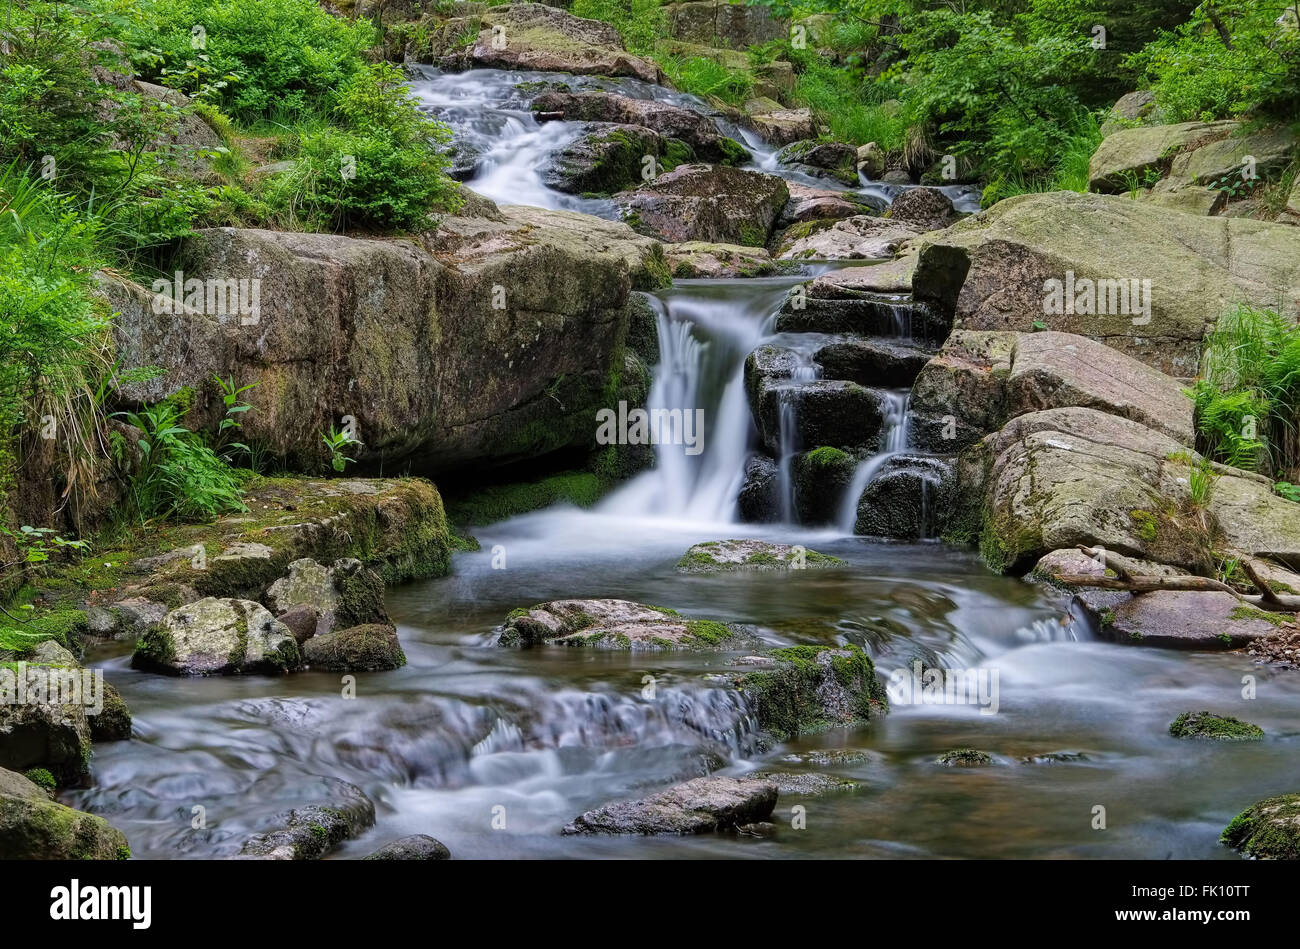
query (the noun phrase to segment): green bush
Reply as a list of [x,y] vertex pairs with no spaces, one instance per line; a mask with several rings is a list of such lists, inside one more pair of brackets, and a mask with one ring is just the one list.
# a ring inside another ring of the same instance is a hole
[[302,131],[293,171],[276,177],[267,188],[266,201],[296,222],[335,229],[353,226],[382,229],[419,229],[433,210],[455,210],[463,199],[457,185],[445,174],[450,160],[435,147],[451,139],[445,126],[427,117],[404,93],[405,85],[399,68],[388,64],[376,64],[353,76],[338,91],[331,114],[339,125],[314,125]]
[[135,446],[139,454],[138,464],[131,474],[129,489],[137,512],[142,519],[155,517],[209,520],[223,513],[247,510],[242,500],[241,479],[199,435],[180,424],[184,411],[175,401],[166,401],[140,411],[119,413],[138,433]]
[[714,97],[732,105],[740,105],[751,95],[755,78],[748,69],[732,69],[715,60],[702,57],[680,56],[662,56],[658,62],[673,86],[681,91],[704,98]]
[[1165,33],[1133,56],[1130,64],[1145,71],[1166,121],[1208,120],[1259,111],[1289,118],[1300,116],[1300,32],[1293,18],[1297,15],[1292,3],[1281,0],[1214,0],[1198,5],[1189,20],[1173,32]]
[[569,11],[579,17],[598,20],[615,26],[629,51],[639,55],[646,55],[652,52],[658,40],[667,35],[667,19],[657,0],[574,0]]
[[96,5],[115,16],[118,33],[129,46],[137,70],[147,77],[218,106],[237,119],[246,121],[269,115],[301,116],[319,111],[332,92],[365,68],[364,54],[379,38],[369,22],[332,16],[314,0],[95,0]]

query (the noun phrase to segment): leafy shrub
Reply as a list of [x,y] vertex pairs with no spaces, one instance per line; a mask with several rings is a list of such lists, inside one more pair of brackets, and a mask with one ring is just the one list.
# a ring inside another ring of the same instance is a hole
[[332,113],[339,126],[315,125],[302,131],[294,170],[273,179],[265,198],[272,207],[285,211],[291,219],[322,227],[421,228],[432,210],[455,210],[463,200],[456,184],[445,174],[451,160],[435,147],[451,140],[448,128],[423,114],[412,100],[404,95],[405,83],[398,67],[378,63],[354,75],[339,90]]
[[180,423],[184,413],[175,401],[166,401],[137,412],[124,412],[118,414],[139,433],[136,443],[140,461],[128,484],[137,513],[143,518],[175,516],[186,519],[211,519],[223,513],[246,510],[242,497],[240,477],[196,434]]
[[118,31],[130,47],[137,69],[148,77],[215,104],[237,119],[249,120],[275,113],[297,116],[319,111],[321,102],[365,67],[363,55],[378,39],[368,21],[334,17],[313,0],[97,0],[117,16]]
[[1166,121],[1209,120],[1260,110],[1290,117],[1300,116],[1300,36],[1293,4],[1284,0],[1209,0],[1197,6],[1190,19],[1175,31],[1165,33],[1133,56],[1130,64],[1146,72]]

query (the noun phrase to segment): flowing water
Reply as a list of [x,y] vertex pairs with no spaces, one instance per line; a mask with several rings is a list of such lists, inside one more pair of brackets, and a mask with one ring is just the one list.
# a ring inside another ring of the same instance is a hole
[[[457,857],[1233,857],[1216,839],[1233,814],[1260,798],[1300,787],[1300,676],[1255,666],[1242,655],[1164,650],[1102,642],[1058,593],[989,573],[973,555],[934,544],[883,544],[835,530],[740,525],[733,514],[746,456],[756,442],[741,379],[744,356],[762,341],[809,347],[816,339],[772,335],[773,318],[794,279],[774,279],[684,282],[655,296],[662,358],[654,376],[651,406],[705,409],[704,452],[690,457],[677,445],[659,445],[656,465],[588,512],[561,506],[477,530],[482,552],[456,554],[451,576],[390,589],[387,599],[409,661],[400,671],[358,674],[353,699],[336,673],[181,680],[133,671],[123,644],[107,644],[87,658],[120,690],[136,717],[133,740],[95,746],[93,787],[65,795],[66,802],[105,816],[125,831],[137,857],[226,857],[286,808],[330,801],[332,780],[356,783],[377,803],[377,826],[334,854],[356,858],[399,836],[425,832],[445,842]],[[687,615],[747,624],[769,643],[856,643],[870,651],[882,675],[923,664],[997,674],[996,714],[974,705],[894,703],[890,714],[860,729],[839,729],[771,748],[761,747],[750,712],[734,692],[709,679],[731,655],[496,647],[494,630],[512,608],[555,598],[607,596],[671,606]],[[829,771],[860,782],[858,791],[779,800],[772,837],[584,838],[560,836],[562,826],[583,810],[714,770],[736,775],[758,768]],[[423,101],[465,113],[458,130],[474,127],[487,158],[475,186],[551,206],[566,200],[527,176],[567,134],[559,125],[542,127],[498,96],[513,75],[484,72],[420,84]],[[680,575],[673,563],[694,542],[740,536],[801,543],[848,561],[837,570]],[[1267,741],[1229,745],[1172,740],[1167,724],[1181,712],[1203,708],[1245,718],[1265,728]],[[994,766],[970,769],[940,767],[938,754],[965,745],[993,753]],[[880,458],[906,447],[905,395],[899,393]],[[621,80],[617,87],[647,95],[677,95]],[[1257,699],[1241,698],[1245,675],[1258,677]],[[806,829],[791,827],[794,805],[806,807]],[[1105,808],[1106,829],[1095,828],[1098,806]]]

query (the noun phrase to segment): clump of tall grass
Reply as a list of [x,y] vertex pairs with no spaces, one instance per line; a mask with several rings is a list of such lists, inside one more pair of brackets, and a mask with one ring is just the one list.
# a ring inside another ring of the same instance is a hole
[[984,189],[981,205],[988,207],[1000,200],[1020,194],[1060,191],[1088,192],[1090,180],[1089,166],[1092,156],[1102,141],[1102,137],[1096,115],[1087,111],[1079,113],[1065,140],[1058,160],[1048,176],[1028,176],[1018,172],[1013,172],[994,178]]
[[1199,377],[1191,393],[1194,401],[1201,452],[1236,467],[1267,474],[1285,482],[1300,481],[1300,330],[1300,326],[1273,310],[1241,305],[1225,315],[1207,339]]

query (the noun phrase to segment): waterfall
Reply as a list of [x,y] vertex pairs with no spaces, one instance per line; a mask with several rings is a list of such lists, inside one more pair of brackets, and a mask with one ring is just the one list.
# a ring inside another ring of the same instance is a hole
[[682,445],[660,444],[655,446],[655,466],[603,501],[599,510],[633,517],[652,516],[719,522],[731,522],[754,435],[754,427],[743,378],[744,359],[769,335],[767,329],[790,288],[799,278],[752,278],[747,280],[681,281],[674,289],[650,296],[656,310],[660,358],[655,370],[646,408],[651,411],[704,409],[703,452],[687,457]]
[[852,534],[856,523],[858,503],[862,494],[883,465],[891,458],[906,450],[908,443],[908,411],[910,400],[910,390],[883,392],[882,412],[884,417],[880,451],[862,462],[856,470],[844,497],[838,519],[838,527],[847,534]]
[[[796,519],[796,502],[795,487],[792,471],[794,459],[802,445],[798,430],[797,410],[790,398],[794,387],[783,387],[778,391],[779,405],[778,415],[780,455],[778,461],[778,492],[781,499],[782,519],[783,523],[793,523]],[[798,363],[791,372],[791,383],[813,381],[821,376],[820,369],[807,352],[793,351]]]

